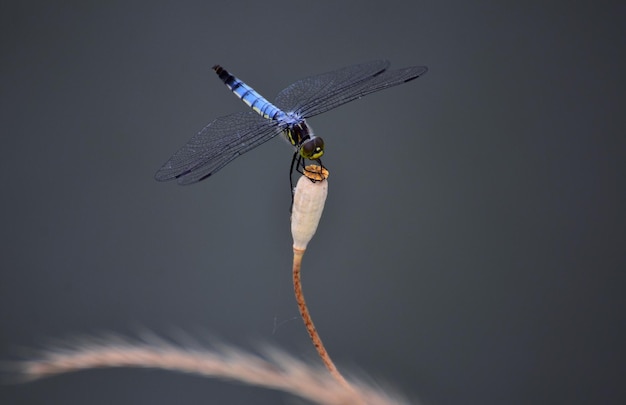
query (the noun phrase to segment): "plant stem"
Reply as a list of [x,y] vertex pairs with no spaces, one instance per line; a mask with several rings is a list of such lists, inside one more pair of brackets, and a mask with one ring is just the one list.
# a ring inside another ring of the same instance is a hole
[[338,370],[326,350],[309,313],[302,290],[301,279],[301,266],[304,250],[294,248],[293,275],[294,291],[298,307],[308,333],[318,353],[326,367],[337,381],[346,387],[352,389],[351,385],[348,383]]

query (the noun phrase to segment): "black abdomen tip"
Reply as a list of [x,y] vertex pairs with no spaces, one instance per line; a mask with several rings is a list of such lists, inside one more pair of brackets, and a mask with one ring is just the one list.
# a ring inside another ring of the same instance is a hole
[[215,65],[214,67],[213,65],[213,69],[221,80],[228,85],[228,83],[233,82],[234,78],[227,70],[223,68],[219,65]]

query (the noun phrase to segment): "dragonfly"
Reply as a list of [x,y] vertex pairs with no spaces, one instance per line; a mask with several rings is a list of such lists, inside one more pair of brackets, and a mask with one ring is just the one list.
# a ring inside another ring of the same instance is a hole
[[251,87],[219,65],[212,68],[224,84],[252,110],[219,117],[207,125],[174,154],[155,174],[155,179],[159,181],[175,180],[182,185],[196,183],[213,175],[236,158],[275,137],[282,134],[295,149],[291,162],[290,179],[294,170],[305,169],[305,161],[315,161],[323,168],[321,158],[324,153],[324,140],[315,135],[306,120],[372,93],[405,83],[424,75],[429,69],[425,66],[416,66],[390,70],[390,61],[378,60],[347,67],[302,79],[292,84],[280,92],[272,104]]

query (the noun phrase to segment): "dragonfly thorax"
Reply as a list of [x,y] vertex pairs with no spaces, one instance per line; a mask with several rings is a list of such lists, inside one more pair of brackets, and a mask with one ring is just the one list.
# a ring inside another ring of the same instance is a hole
[[299,122],[288,126],[284,131],[285,136],[290,143],[297,148],[299,153],[303,158],[311,160],[319,159],[324,154],[324,143],[321,137],[315,137],[312,130],[303,119]]

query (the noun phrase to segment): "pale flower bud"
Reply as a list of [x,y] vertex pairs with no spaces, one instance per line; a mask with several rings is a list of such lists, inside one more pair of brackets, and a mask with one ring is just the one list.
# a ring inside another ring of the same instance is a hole
[[307,176],[318,179],[320,179],[319,166],[307,166],[305,172],[305,176],[301,176],[298,181],[295,189],[292,209],[291,224],[292,235],[294,242],[293,246],[294,250],[304,251],[315,233],[323,210],[328,191],[328,183],[326,179],[329,173],[324,168],[322,175],[323,179],[313,182]]

